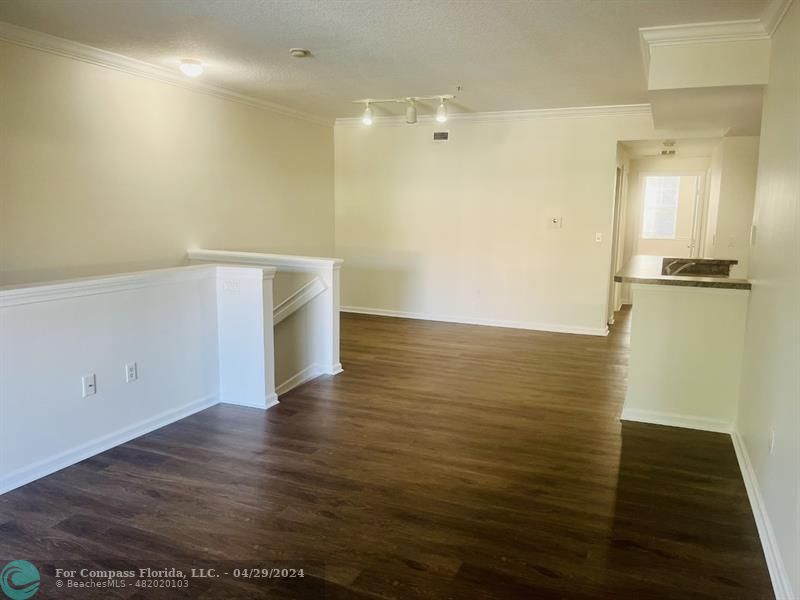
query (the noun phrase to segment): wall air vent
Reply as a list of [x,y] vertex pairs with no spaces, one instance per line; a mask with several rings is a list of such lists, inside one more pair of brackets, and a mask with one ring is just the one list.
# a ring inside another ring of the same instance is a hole
[[449,131],[433,131],[433,142],[447,142],[449,139]]

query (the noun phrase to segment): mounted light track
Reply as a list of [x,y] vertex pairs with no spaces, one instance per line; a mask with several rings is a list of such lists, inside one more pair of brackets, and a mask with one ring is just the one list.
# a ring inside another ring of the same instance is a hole
[[416,124],[418,119],[417,108],[417,101],[438,100],[439,104],[437,109],[435,118],[437,122],[442,123],[447,122],[447,109],[445,105],[446,102],[455,98],[455,95],[437,95],[435,96],[413,97],[382,99],[366,99],[354,100],[353,103],[365,105],[365,109],[361,119],[362,123],[368,126],[373,124],[374,120],[374,114],[371,105],[385,103],[402,103],[406,104],[406,122],[409,124]]
[[447,109],[445,104],[446,98],[442,97],[439,105],[436,112],[436,121],[440,123],[445,123],[447,120]]
[[372,125],[373,121],[373,111],[370,105],[370,102],[366,102],[366,107],[361,119],[363,124],[368,126]]
[[416,100],[413,98],[409,98],[407,102],[406,113],[406,123],[411,124],[415,124],[417,121],[417,115]]

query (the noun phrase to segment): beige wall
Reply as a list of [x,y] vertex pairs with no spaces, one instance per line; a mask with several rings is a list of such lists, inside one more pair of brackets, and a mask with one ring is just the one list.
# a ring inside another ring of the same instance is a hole
[[[743,439],[782,559],[790,590],[785,590],[785,598],[800,598],[800,412],[800,208],[800,67],[800,3],[794,2],[774,36],[770,72],[763,114],[754,222],[757,226],[756,242],[750,252],[750,277],[753,283],[749,308],[738,429]],[[775,434],[773,452],[769,451],[771,431]]]
[[[611,254],[611,228],[617,140],[656,137],[649,115],[491,121],[453,120],[446,125],[452,139],[447,143],[432,143],[433,123],[420,123],[415,126],[376,125],[370,128],[338,123],[336,129],[336,254],[345,260],[342,275],[343,306],[385,312],[528,327],[600,332],[605,329]],[[563,228],[553,229],[547,224],[552,216],[563,217]],[[602,242],[595,242],[596,233],[602,234]]]
[[752,223],[756,184],[756,174],[758,162],[759,136],[743,136],[723,138],[715,154],[719,153],[719,171],[715,188],[718,195],[718,204],[713,214],[709,214],[708,225],[710,234],[707,245],[709,256],[715,258],[736,259],[740,262],[732,268],[731,276],[743,278],[747,276],[750,238],[750,227]]
[[0,41],[0,284],[16,283],[180,264],[188,246],[319,255],[329,255],[333,249],[333,127],[296,119],[197,92]]

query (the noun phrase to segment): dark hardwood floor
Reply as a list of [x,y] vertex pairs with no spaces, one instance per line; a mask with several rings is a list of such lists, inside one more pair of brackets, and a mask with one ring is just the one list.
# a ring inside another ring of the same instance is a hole
[[[609,337],[590,337],[351,315],[342,315],[343,374],[314,381],[284,396],[280,405],[266,412],[221,404],[0,497],[0,560],[28,559],[45,571],[39,598],[205,598],[590,599],[756,599],[773,597],[765,563],[729,436],[618,421],[625,390],[629,312],[622,312]],[[160,565],[233,568],[259,565],[304,568],[304,578],[265,581],[230,577],[193,581],[190,589],[53,590],[52,569],[73,564],[103,569]]]

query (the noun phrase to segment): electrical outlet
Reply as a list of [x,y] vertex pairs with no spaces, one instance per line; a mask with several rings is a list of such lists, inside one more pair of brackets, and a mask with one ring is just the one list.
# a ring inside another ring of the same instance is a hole
[[95,374],[90,374],[82,377],[82,394],[83,398],[96,394],[96,378]]
[[125,365],[125,377],[126,383],[132,382],[138,379],[138,367],[136,362],[132,362]]
[[775,431],[771,430],[770,434],[769,445],[769,454],[772,455],[774,451],[775,441]]

